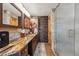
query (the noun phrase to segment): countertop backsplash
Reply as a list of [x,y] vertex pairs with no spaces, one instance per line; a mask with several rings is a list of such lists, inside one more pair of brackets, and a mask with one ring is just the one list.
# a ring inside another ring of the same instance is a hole
[[14,40],[20,37],[20,33],[18,32],[9,32],[9,40]]
[[10,42],[12,40],[14,40],[20,37],[20,31],[19,33],[18,28],[0,28],[0,31],[8,31],[9,33],[9,38]]

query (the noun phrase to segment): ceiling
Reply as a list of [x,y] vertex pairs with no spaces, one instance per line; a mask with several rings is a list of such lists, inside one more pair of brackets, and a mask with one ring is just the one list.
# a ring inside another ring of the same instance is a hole
[[55,7],[59,4],[57,3],[23,3],[23,5],[30,14],[32,16],[48,16],[49,13],[51,9],[57,8]]

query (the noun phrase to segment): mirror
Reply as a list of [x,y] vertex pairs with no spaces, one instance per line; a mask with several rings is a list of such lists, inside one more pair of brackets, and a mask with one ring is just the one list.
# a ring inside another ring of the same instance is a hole
[[3,3],[3,19],[2,23],[7,25],[18,26],[18,22],[20,16],[21,18],[21,12],[11,4],[9,3]]

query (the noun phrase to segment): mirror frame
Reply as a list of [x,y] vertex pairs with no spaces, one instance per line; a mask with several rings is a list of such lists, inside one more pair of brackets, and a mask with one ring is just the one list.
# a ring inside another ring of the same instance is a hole
[[5,3],[0,3],[0,14],[1,12],[0,17],[1,15],[0,20],[0,27],[9,27],[18,28],[22,28],[22,21],[24,17],[22,15],[23,14],[21,10],[13,3],[8,3],[10,4],[15,8],[21,13],[21,16],[19,19],[20,19],[18,22],[18,26],[9,25],[7,24],[3,24],[2,19],[3,21],[3,4]]

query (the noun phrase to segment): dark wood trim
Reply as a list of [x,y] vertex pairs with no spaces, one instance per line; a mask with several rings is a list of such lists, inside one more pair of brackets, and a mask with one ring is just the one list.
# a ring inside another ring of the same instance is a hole
[[0,4],[0,25],[2,25],[2,21],[3,17],[2,19],[3,12],[2,14],[3,6],[1,2]]
[[2,27],[9,28],[7,27],[14,28],[23,28],[21,27],[15,26],[3,24],[1,24],[0,27]]
[[22,15],[21,22],[21,27],[24,28],[23,24],[24,20],[23,22],[24,18],[24,14],[22,12],[22,14],[21,17]]

